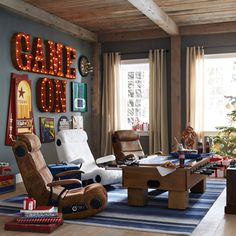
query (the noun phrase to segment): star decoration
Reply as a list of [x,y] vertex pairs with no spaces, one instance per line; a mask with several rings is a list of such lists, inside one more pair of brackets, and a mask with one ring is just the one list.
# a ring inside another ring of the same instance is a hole
[[21,86],[21,89],[19,91],[19,99],[20,97],[24,98],[24,94],[25,92],[22,88]]

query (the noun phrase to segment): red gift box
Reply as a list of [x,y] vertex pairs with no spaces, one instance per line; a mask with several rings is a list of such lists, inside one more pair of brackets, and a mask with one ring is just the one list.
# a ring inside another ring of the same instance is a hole
[[11,172],[11,167],[9,166],[0,166],[0,175],[5,175],[10,172]]
[[218,169],[214,170],[214,173],[211,174],[210,177],[217,178],[224,178],[225,176],[225,174],[226,168],[224,167],[220,168],[216,168]]
[[23,209],[26,210],[34,210],[36,207],[36,200],[33,198],[25,197],[23,204]]

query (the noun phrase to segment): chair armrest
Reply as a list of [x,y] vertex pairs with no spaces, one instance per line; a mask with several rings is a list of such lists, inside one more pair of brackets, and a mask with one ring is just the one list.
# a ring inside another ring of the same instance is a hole
[[64,171],[59,173],[54,176],[58,177],[62,177],[75,174],[79,174],[84,173],[83,171],[79,170],[67,170],[69,171]]
[[81,181],[77,179],[64,179],[62,180],[52,181],[52,182],[47,184],[48,187],[63,186],[78,183],[76,184],[81,184]]
[[79,165],[77,164],[83,164],[84,162],[83,158],[77,158],[79,159],[75,159],[74,161],[71,161],[71,163]]
[[163,155],[163,152],[162,151],[158,151],[153,154],[159,155]]
[[113,161],[115,160],[115,156],[113,155],[106,155],[108,156],[101,157],[97,159],[96,160],[96,164],[101,164]]

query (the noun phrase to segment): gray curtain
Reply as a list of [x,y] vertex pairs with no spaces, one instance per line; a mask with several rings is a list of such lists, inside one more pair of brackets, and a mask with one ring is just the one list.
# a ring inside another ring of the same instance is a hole
[[167,87],[166,64],[166,50],[162,49],[149,50],[150,73],[149,110],[150,129],[149,130],[149,154],[154,153],[158,151],[162,151],[165,155],[169,153],[168,135],[168,127],[167,104]]
[[103,75],[102,98],[102,105],[101,128],[101,156],[112,154],[112,133],[117,129],[118,123],[118,85],[117,87],[119,77],[120,57],[120,53],[104,53],[103,58]]
[[189,125],[193,128],[200,138],[203,138],[202,135],[204,124],[203,114],[204,106],[204,84],[203,86],[204,78],[204,51],[203,47],[187,47],[186,54],[186,109],[187,113],[186,118],[186,126]]

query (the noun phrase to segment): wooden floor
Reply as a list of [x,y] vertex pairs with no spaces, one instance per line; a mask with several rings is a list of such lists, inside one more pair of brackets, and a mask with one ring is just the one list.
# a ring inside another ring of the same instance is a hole
[[[195,230],[191,236],[231,236],[236,235],[236,215],[224,215],[224,207],[226,202],[225,198],[225,191],[224,191]],[[168,234],[162,234],[143,232],[132,230],[121,230],[110,228],[87,226],[76,224],[63,223],[65,224],[52,233],[51,232],[50,236],[77,236],[81,235],[92,236],[155,236],[165,236]],[[0,236],[19,236],[24,235],[29,236],[34,235],[38,236],[47,234],[35,233],[31,233],[8,231],[4,231],[4,222],[10,221],[12,217],[8,216],[0,216]],[[16,195],[20,194],[25,192],[24,185],[23,187],[23,183],[17,184],[17,188],[15,192],[0,195],[0,200]]]

